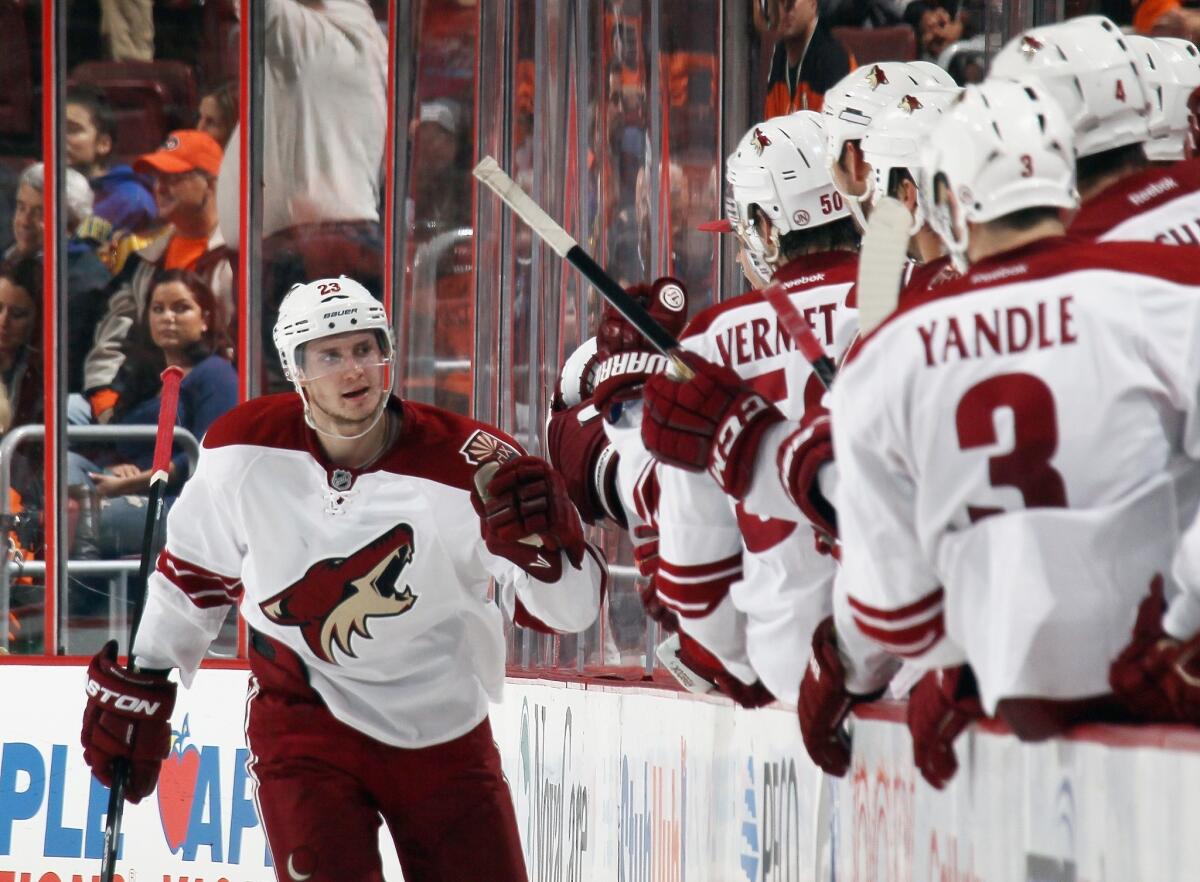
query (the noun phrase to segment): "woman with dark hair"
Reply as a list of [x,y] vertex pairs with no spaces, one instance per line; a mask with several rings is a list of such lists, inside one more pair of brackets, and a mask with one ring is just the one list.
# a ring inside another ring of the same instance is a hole
[[[177,423],[200,439],[214,420],[237,403],[237,374],[227,356],[229,349],[225,312],[209,286],[196,273],[176,268],[156,275],[140,325],[149,339],[130,352],[118,379],[122,395],[112,423],[131,425],[157,424],[160,405],[161,371],[171,364],[180,367],[185,373],[180,389]],[[107,497],[148,492],[152,454],[151,444],[117,444],[118,463],[108,467],[107,474],[89,473],[100,494]],[[177,483],[187,461],[181,453],[172,460],[171,477]]]
[[229,81],[218,86],[205,94],[200,100],[195,128],[208,134],[225,149],[239,118],[238,91],[236,81]]
[[40,326],[40,305],[42,293],[42,275],[40,259],[22,258],[0,264],[0,377],[11,416],[0,425],[0,430],[24,424],[42,422],[43,396],[41,361],[37,345]]

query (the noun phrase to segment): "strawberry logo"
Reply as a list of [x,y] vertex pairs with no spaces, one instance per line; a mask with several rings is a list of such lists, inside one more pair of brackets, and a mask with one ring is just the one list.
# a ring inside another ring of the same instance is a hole
[[164,836],[172,853],[178,852],[186,841],[200,767],[200,752],[195,746],[187,743],[190,736],[189,718],[185,716],[181,730],[172,730],[172,744],[167,758],[162,764],[157,787],[157,797]]

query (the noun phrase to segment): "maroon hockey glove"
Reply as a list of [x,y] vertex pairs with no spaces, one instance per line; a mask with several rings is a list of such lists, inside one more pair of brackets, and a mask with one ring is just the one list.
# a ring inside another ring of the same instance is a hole
[[125,794],[129,802],[136,803],[155,790],[161,764],[169,752],[171,735],[170,720],[176,700],[176,685],[163,675],[128,671],[117,664],[117,641],[109,641],[92,660],[88,668],[86,690],[88,696],[83,718],[81,741],[84,748],[84,759],[97,779],[107,787],[113,782],[112,762],[120,757],[128,763],[129,773]]
[[[579,568],[582,563],[585,546],[579,515],[569,499],[564,478],[543,459],[526,455],[509,459],[496,470],[487,486],[487,499],[482,498],[476,488],[472,488],[471,500],[481,519],[482,536],[489,551],[511,561],[539,580],[550,582],[557,581],[561,574],[561,561],[555,552],[562,551],[573,566]],[[540,546],[521,541],[535,536],[542,542]]]
[[832,539],[837,539],[836,511],[820,490],[818,479],[821,468],[834,460],[830,415],[825,408],[817,406],[809,409],[795,432],[788,436],[778,451],[777,460],[781,481],[790,499],[821,534]]
[[764,706],[774,701],[774,696],[760,681],[747,685],[727,671],[719,659],[687,634],[679,631],[678,636],[680,641],[679,660],[691,671],[716,686],[718,690],[744,708],[752,709]]
[[[667,370],[668,359],[657,352],[645,338],[612,306],[607,302],[601,314],[596,337],[600,362],[595,372],[594,404],[603,415],[610,415],[616,405],[639,397],[646,377]],[[663,277],[650,284],[639,284],[628,289],[628,293],[673,337],[678,337],[687,320],[687,293],[682,283],[670,277]]]
[[669,633],[675,633],[680,629],[677,615],[658,599],[655,581],[659,561],[658,548],[658,532],[648,524],[634,526],[633,535],[633,553],[635,565],[643,579],[637,581],[637,590],[645,611],[650,618],[657,622]]
[[599,414],[589,401],[552,413],[547,428],[547,455],[551,465],[564,477],[567,494],[585,522],[595,524],[607,516],[623,528],[626,524],[625,515],[616,486],[618,455],[608,440]]
[[851,708],[857,703],[872,700],[880,694],[858,695],[848,692],[845,686],[846,671],[837,647],[833,618],[827,616],[813,633],[812,646],[813,652],[801,683],[797,708],[802,738],[812,761],[827,773],[839,777],[844,776],[850,765],[850,743],[842,725]]
[[919,680],[909,695],[907,709],[907,722],[913,744],[914,761],[924,779],[936,789],[943,789],[956,772],[958,765],[952,742],[973,721],[984,717],[974,676],[969,667],[964,665],[930,671]]
[[1174,639],[1163,630],[1162,619],[1165,607],[1162,592],[1162,580],[1160,576],[1152,583],[1150,595],[1140,604],[1131,642],[1110,666],[1109,682],[1118,699],[1140,719],[1153,722],[1181,722],[1200,723],[1200,634],[1184,642]]
[[642,437],[646,448],[659,460],[689,471],[707,470],[728,495],[741,499],[749,489],[759,442],[766,429],[784,418],[777,408],[747,386],[735,372],[724,366],[712,364],[694,353],[686,353],[681,357],[696,374],[683,383],[664,375],[648,378],[643,394],[644,406]]

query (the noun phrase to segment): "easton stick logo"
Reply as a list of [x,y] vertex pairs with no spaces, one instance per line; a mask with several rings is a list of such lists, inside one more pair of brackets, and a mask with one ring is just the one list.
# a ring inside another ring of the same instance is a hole
[[413,559],[415,551],[413,528],[401,522],[347,557],[328,558],[312,565],[300,579],[259,606],[271,621],[281,625],[299,627],[306,643],[316,656],[335,664],[334,646],[350,658],[357,658],[350,641],[354,635],[371,640],[367,620],[372,617],[401,615],[411,609],[418,597],[409,586],[400,584],[403,573]]

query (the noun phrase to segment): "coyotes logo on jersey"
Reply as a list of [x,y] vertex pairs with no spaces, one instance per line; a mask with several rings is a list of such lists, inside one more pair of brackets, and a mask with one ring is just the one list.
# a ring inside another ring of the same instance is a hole
[[350,640],[356,634],[365,639],[372,639],[366,625],[369,617],[402,615],[412,607],[418,597],[407,584],[400,588],[401,576],[415,553],[413,529],[408,524],[400,523],[347,557],[328,558],[313,564],[301,578],[259,606],[271,621],[281,625],[299,627],[306,643],[316,656],[330,663],[336,663],[333,651],[335,645],[346,655],[356,659]]

